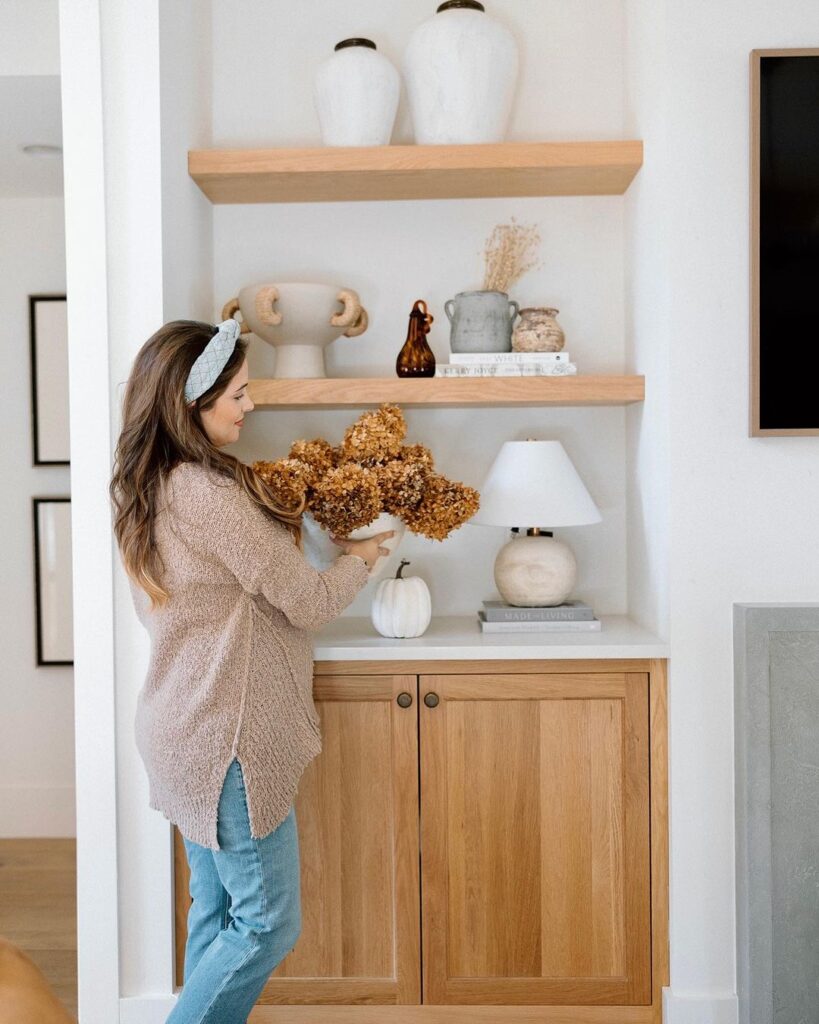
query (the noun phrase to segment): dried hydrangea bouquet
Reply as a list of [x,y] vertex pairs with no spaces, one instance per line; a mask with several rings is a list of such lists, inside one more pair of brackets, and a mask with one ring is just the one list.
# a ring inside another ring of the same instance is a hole
[[[340,445],[334,446],[322,438],[294,441],[287,457],[274,461],[257,461],[252,466],[283,506],[296,508],[304,495],[303,531],[305,555],[318,568],[326,568],[340,552],[328,534],[358,539],[386,530],[395,528],[396,534],[385,542],[392,555],[406,528],[428,538],[441,541],[475,514],[479,506],[478,490],[435,473],[432,453],[422,444],[404,445],[407,427],[400,407],[384,402],[377,410],[365,412],[347,429]],[[385,572],[389,556],[381,556],[371,570],[371,580]]]

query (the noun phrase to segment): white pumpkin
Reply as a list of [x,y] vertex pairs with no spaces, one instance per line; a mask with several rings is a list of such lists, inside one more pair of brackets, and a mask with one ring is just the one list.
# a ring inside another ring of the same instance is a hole
[[429,590],[424,580],[419,577],[402,578],[403,566],[410,564],[408,560],[402,560],[398,568],[395,578],[385,579],[378,584],[371,607],[372,622],[376,630],[385,637],[402,638],[421,636],[429,625],[431,618],[431,602]]

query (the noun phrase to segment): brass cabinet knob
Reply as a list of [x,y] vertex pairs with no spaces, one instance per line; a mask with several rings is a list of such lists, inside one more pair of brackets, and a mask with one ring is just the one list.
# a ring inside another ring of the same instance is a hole
[[403,692],[397,696],[397,702],[402,708],[406,708],[412,706],[412,695],[406,692]]
[[439,698],[437,694],[433,692],[428,692],[424,697],[424,702],[427,707],[433,708],[437,706],[439,702]]

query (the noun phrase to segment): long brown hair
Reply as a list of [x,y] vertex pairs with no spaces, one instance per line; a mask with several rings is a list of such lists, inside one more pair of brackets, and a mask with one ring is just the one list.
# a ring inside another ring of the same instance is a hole
[[250,466],[222,451],[209,440],[200,413],[212,407],[242,366],[248,343],[238,338],[234,351],[213,385],[190,408],[184,396],[184,387],[193,364],[217,330],[213,325],[200,321],[178,320],[165,324],[148,339],[137,354],[126,385],[122,412],[123,424],[115,450],[113,473],[108,490],[114,509],[114,531],[126,572],[151,598],[151,610],[164,605],[170,596],[160,583],[164,567],[154,544],[153,531],[157,498],[163,480],[177,463],[194,461],[236,482],[266,514],[288,527],[301,550],[301,516],[304,505],[295,510],[279,507],[266,485]]

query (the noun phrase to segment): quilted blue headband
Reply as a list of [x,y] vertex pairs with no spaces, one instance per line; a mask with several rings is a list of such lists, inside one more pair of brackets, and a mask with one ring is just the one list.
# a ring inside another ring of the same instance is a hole
[[203,351],[194,363],[188,376],[184,391],[185,399],[189,402],[199,397],[209,389],[220,375],[233,352],[242,327],[235,319],[228,319],[217,325],[217,332],[210,340]]

